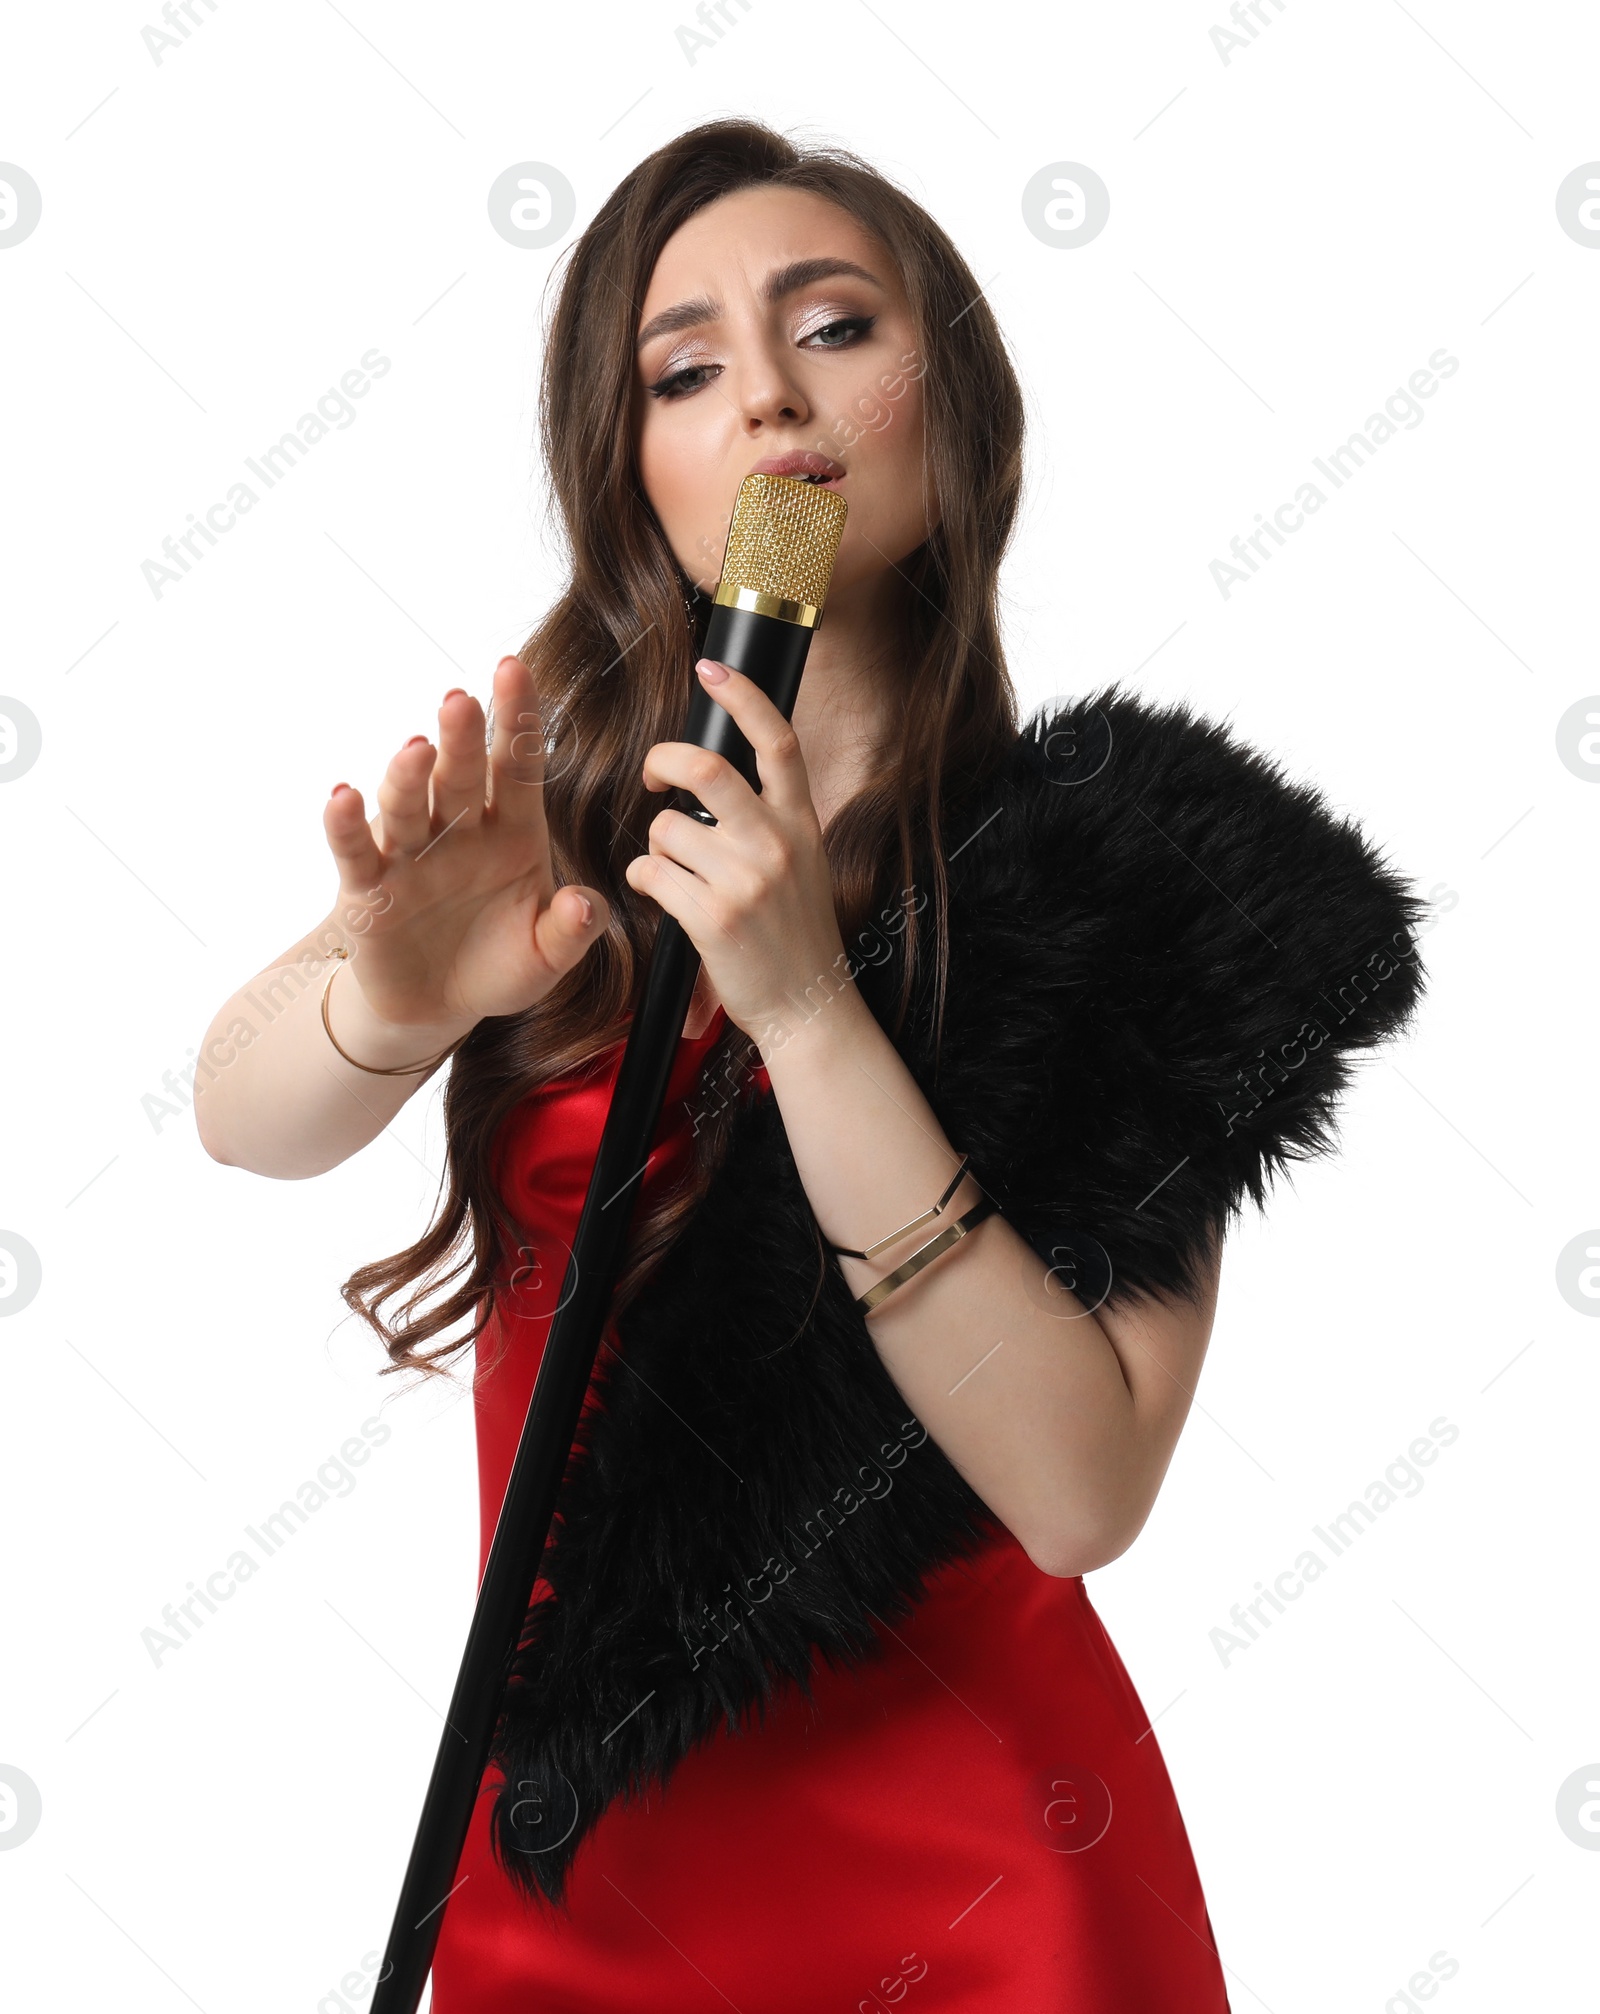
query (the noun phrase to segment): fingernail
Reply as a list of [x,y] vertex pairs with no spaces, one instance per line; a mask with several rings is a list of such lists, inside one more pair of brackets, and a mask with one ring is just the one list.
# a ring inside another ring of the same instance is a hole
[[422,734],[417,734],[410,738],[404,746],[407,748],[426,743],[428,738]]
[[585,896],[580,896],[579,900],[581,904],[583,925],[587,927],[593,920],[593,908],[589,899]]
[[717,661],[702,658],[696,665],[696,670],[705,681],[713,684],[725,681],[729,674],[728,667]]
[[330,797],[336,796],[343,791],[350,790],[351,786],[346,782],[341,781],[335,784],[330,793]]
[[465,688],[450,688],[444,696],[445,700],[451,697],[459,695],[466,696]]

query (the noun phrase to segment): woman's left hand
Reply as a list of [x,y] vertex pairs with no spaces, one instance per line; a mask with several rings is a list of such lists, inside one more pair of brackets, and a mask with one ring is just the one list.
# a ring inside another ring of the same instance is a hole
[[696,671],[754,750],[761,789],[758,794],[727,758],[684,742],[657,742],[646,755],[642,776],[649,789],[686,789],[718,821],[713,827],[677,809],[662,809],[650,823],[648,853],[629,860],[624,874],[630,886],[658,902],[692,940],[730,1020],[763,1047],[780,1040],[794,1018],[816,1010],[806,1004],[820,983],[825,999],[848,983],[843,943],[835,911],[829,867],[798,735],[755,681],[712,660],[701,660]]

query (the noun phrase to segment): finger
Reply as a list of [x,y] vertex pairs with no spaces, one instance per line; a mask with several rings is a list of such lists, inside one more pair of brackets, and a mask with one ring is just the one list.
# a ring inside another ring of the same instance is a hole
[[552,900],[539,911],[533,930],[538,953],[552,971],[559,974],[571,969],[607,927],[610,919],[610,907],[598,891],[571,883],[557,890]]
[[654,900],[679,923],[704,958],[708,945],[731,943],[737,948],[744,948],[732,930],[721,918],[704,884],[687,871],[658,853],[633,857],[625,866],[624,877],[639,892]]
[[[792,725],[758,684],[744,675],[716,660],[700,659],[696,668],[702,687],[714,701],[728,712],[755,753],[762,795],[778,809],[798,809],[811,807],[809,786],[799,738]],[[706,676],[706,667],[727,674],[715,682]]]
[[657,742],[648,751],[640,772],[647,788],[660,790],[675,786],[690,793],[723,826],[736,837],[749,833],[760,818],[759,799],[749,783],[726,757],[689,742]]
[[380,822],[378,841],[385,854],[419,854],[431,837],[428,783],[435,756],[433,745],[419,735],[391,759],[378,791]]
[[544,831],[544,740],[532,673],[518,656],[501,658],[494,678],[493,731],[489,758],[491,807],[502,826]]
[[366,892],[376,886],[382,875],[384,863],[367,819],[360,792],[348,785],[340,785],[331,795],[324,808],[323,823],[330,848],[339,866],[341,893]]
[[672,860],[707,883],[713,882],[730,860],[729,844],[731,836],[725,824],[709,825],[679,809],[669,808],[656,814],[647,831],[648,851]]
[[485,810],[487,770],[484,715],[477,700],[458,687],[447,694],[439,709],[439,754],[432,773],[433,831],[462,830],[481,821]]

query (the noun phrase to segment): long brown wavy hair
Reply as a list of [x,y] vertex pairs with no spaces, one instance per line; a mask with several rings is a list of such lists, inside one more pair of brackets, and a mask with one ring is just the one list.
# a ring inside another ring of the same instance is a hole
[[[345,1302],[380,1335],[396,1369],[440,1375],[440,1361],[478,1339],[510,1277],[503,1254],[525,1236],[496,1193],[491,1158],[500,1122],[536,1087],[595,1058],[622,1037],[639,998],[661,910],[623,878],[661,801],[642,785],[641,763],[653,743],[680,738],[707,601],[684,575],[641,489],[630,420],[637,326],[658,253],[687,218],[724,195],[757,185],[804,191],[830,200],[876,236],[896,262],[916,328],[924,405],[926,482],[940,500],[938,529],[902,564],[905,615],[895,679],[905,737],[876,778],[831,817],[825,835],[841,937],[850,947],[885,889],[909,888],[919,832],[933,861],[933,902],[907,908],[903,981],[892,1035],[903,1023],[919,955],[918,910],[932,925],[935,997],[942,1005],[948,949],[939,799],[949,780],[978,781],[1001,763],[1018,733],[1017,704],[1000,645],[996,583],[1020,500],[1023,400],[1000,333],[974,274],[940,226],[908,195],[859,157],[835,146],[799,146],[763,124],[740,119],[703,124],[656,150],[620,183],[570,250],[544,346],[540,409],[543,454],[570,564],[567,587],[518,653],[533,675],[547,748],[545,809],[556,880],[599,888],[611,906],[611,926],[546,998],[524,1012],[482,1020],[455,1053],[443,1100],[448,1156],[436,1221],[411,1248],[355,1270],[341,1289]],[[685,1180],[640,1195],[611,1311],[631,1300],[710,1184],[740,1099],[733,1095],[697,1129]],[[730,1020],[708,1054],[703,1073],[740,1089],[757,1059],[755,1045]],[[418,1348],[470,1313],[473,1329],[430,1350]],[[392,1327],[378,1309],[409,1288]]]

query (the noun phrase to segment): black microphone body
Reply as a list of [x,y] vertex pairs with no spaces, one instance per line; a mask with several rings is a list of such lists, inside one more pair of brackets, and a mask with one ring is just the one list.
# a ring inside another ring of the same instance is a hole
[[[728,665],[757,683],[786,719],[791,718],[812,636],[811,628],[751,610],[717,604],[708,619],[702,655]],[[728,713],[716,703],[709,689],[701,688],[691,697],[683,739],[726,756],[756,790],[760,790],[753,750]]]
[[[701,655],[726,664],[755,682],[786,718],[791,718],[813,630],[757,611],[717,604],[708,619]],[[761,789],[753,747],[708,690],[702,686],[691,696],[686,725],[679,739],[726,757],[758,794]],[[711,825],[716,820],[688,791],[675,788],[668,795],[668,803]],[[685,1013],[700,961],[695,955],[685,1002]],[[665,918],[662,936],[673,919]]]

